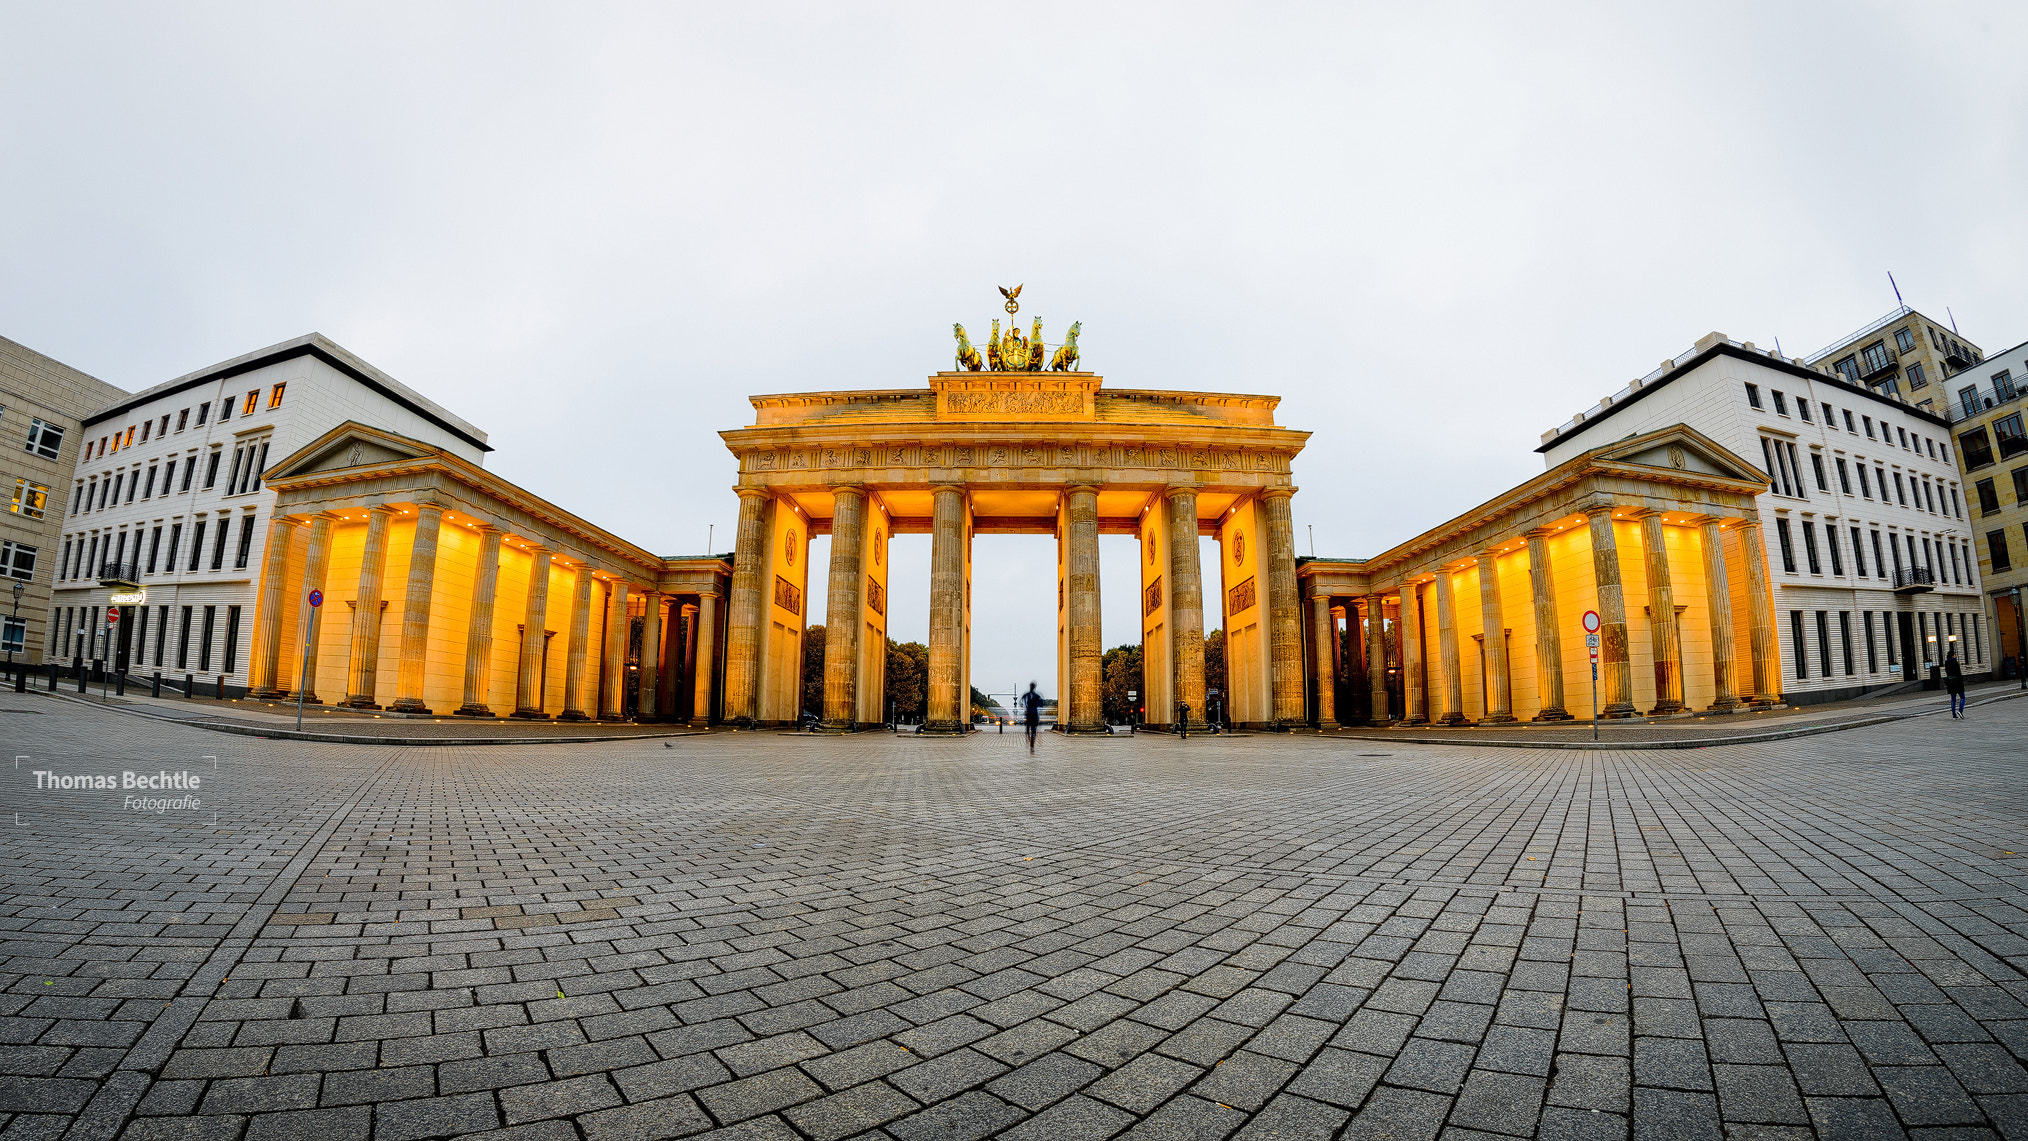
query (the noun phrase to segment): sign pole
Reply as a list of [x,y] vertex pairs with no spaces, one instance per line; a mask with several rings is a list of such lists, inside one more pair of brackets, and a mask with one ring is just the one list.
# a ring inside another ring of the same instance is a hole
[[[310,642],[311,632],[314,628],[314,615],[306,615],[304,621],[305,634],[301,648],[298,679],[298,716],[296,728],[299,733],[302,729],[304,702],[304,696],[307,689],[307,680],[304,675],[307,665],[307,652]],[[321,590],[312,590],[308,593],[308,603],[313,610],[321,605],[323,598]]]
[[1585,633],[1591,670],[1592,722],[1595,743],[1599,740],[1598,693],[1598,661],[1600,641],[1601,618],[1595,610],[1586,610],[1581,619]]

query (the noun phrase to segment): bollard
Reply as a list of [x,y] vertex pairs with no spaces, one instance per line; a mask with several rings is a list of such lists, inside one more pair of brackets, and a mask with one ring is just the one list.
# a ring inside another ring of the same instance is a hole
[[226,699],[226,675],[221,674],[217,676],[216,683],[216,699],[222,701]]
[[48,691],[53,692],[57,690],[60,667],[56,661],[48,662]]
[[158,669],[152,675],[150,696],[159,699],[161,695],[161,673]]
[[18,693],[26,691],[26,685],[27,673],[25,663],[22,668],[16,672],[15,681],[15,691]]
[[194,675],[186,673],[183,685],[183,696],[187,699],[194,698]]
[[114,686],[115,695],[124,696],[126,680],[126,675],[124,670],[117,670],[115,673]]
[[77,672],[77,692],[85,695],[88,691],[89,677],[87,672],[80,662]]

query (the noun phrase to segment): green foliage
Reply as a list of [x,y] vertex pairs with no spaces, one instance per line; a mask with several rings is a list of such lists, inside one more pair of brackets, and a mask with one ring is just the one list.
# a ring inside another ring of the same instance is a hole
[[992,698],[975,687],[970,687],[971,714],[974,720],[1004,715]]
[[[1226,637],[1223,628],[1208,633],[1204,640],[1205,678],[1207,697],[1207,710],[1193,712],[1193,717],[1208,715],[1214,707],[1228,720],[1230,716],[1230,689],[1228,685],[1226,661]],[[1209,695],[1215,690],[1219,696],[1214,698]]]
[[826,628],[822,625],[811,625],[806,629],[803,646],[801,710],[822,718],[824,711],[824,664],[826,641]]
[[907,722],[920,722],[927,714],[927,694],[928,650],[925,644],[912,642],[888,642],[886,691],[896,716]]
[[1102,658],[1102,708],[1104,719],[1110,724],[1123,724],[1130,721],[1140,699],[1128,699],[1129,692],[1144,694],[1143,681],[1142,646],[1130,643],[1107,650]]

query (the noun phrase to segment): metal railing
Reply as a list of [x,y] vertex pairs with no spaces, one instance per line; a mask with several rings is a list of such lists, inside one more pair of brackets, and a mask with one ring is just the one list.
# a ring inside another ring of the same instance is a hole
[[1880,318],[1832,342],[1826,347],[1806,356],[1803,360],[1812,365],[1820,363],[1824,357],[1843,348],[1852,342],[1881,329],[1899,319],[1916,312],[1911,308],[1904,305]]
[[136,560],[119,561],[115,560],[103,560],[98,577],[101,583],[112,582],[138,583],[140,579],[140,562]]
[[1933,587],[1936,582],[1936,577],[1932,568],[1922,567],[1912,567],[1894,571],[1894,590],[1917,587],[1926,588]]

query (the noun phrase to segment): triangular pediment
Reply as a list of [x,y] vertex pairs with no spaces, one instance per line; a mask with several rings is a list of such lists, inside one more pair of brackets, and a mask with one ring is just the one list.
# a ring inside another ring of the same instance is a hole
[[349,421],[327,432],[271,468],[265,478],[269,481],[442,455],[441,451],[419,441]]
[[1625,439],[1594,450],[1588,457],[1595,461],[1636,465],[1730,479],[1764,482],[1766,477],[1758,468],[1689,426],[1679,424]]

